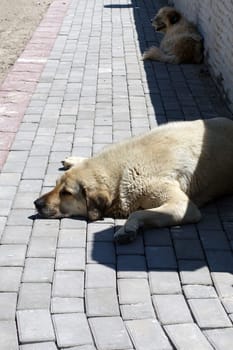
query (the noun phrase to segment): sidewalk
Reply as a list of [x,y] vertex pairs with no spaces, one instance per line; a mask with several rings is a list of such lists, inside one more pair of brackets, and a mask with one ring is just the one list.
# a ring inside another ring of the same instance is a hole
[[[8,80],[11,90],[0,88],[0,111],[7,111],[14,105],[13,114],[7,116],[16,119],[12,131],[1,129],[4,116],[0,116],[0,131],[11,134],[2,153],[2,171],[0,175],[0,350],[49,350],[62,349],[85,350],[233,350],[233,197],[222,199],[201,210],[204,217],[200,224],[146,231],[132,244],[117,247],[112,241],[115,226],[123,224],[121,220],[106,219],[91,224],[74,219],[50,220],[35,220],[33,202],[38,196],[52,188],[57,177],[62,174],[60,161],[69,155],[91,156],[107,145],[146,131],[168,121],[231,116],[204,66],[183,65],[179,66],[141,60],[141,53],[147,47],[159,41],[150,24],[150,19],[161,5],[165,5],[166,1],[144,0],[55,0],[55,12],[48,12],[45,25],[38,28],[37,33],[42,33],[40,40],[52,33],[47,47],[40,59],[41,46],[31,43],[16,64],[28,64],[33,84],[26,84],[27,88],[16,86],[14,95],[12,79]],[[8,91],[18,99],[6,103]],[[7,149],[14,138],[8,155]]]

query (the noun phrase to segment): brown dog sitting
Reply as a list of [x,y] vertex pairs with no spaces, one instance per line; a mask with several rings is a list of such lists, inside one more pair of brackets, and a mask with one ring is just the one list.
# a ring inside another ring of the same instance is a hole
[[203,41],[195,26],[184,18],[178,11],[171,7],[163,7],[158,12],[155,17],[151,20],[152,24],[156,31],[165,33],[164,37],[161,42],[160,47],[153,46],[143,53],[143,60],[149,59],[164,62],[177,64],[186,63],[200,63],[203,58]]

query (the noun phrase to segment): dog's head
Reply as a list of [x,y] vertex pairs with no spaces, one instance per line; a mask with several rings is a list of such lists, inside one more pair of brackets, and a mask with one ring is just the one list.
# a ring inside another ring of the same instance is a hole
[[34,203],[38,212],[42,217],[49,218],[58,218],[76,216],[80,216],[87,217],[91,220],[97,220],[104,216],[106,209],[110,207],[111,203],[109,191],[106,186],[100,183],[93,172],[91,168],[85,165],[77,165],[64,173],[57,181],[55,188],[51,191],[38,198]]
[[178,11],[171,7],[162,7],[151,21],[152,25],[155,29],[156,31],[160,31],[165,33],[168,31],[167,30],[180,21],[182,16],[181,15]]

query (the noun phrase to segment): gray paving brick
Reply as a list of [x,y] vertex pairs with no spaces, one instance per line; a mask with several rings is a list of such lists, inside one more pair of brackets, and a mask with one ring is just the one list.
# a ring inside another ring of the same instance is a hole
[[0,217],[0,239],[1,239],[5,226],[6,222],[6,218],[4,217]]
[[19,334],[19,338],[21,343],[25,343],[47,341],[51,341],[55,340],[55,337],[51,317],[49,311],[45,310],[21,310],[17,312],[17,321]]
[[182,284],[195,284],[208,285],[212,285],[212,282],[208,268],[205,263],[204,261],[194,260],[180,260],[179,263],[180,275]]
[[147,278],[147,268],[146,264],[145,257],[140,255],[119,255],[117,259],[117,277],[120,278]]
[[51,284],[47,283],[22,283],[20,287],[18,302],[17,307],[18,310],[43,309],[49,309],[50,305],[51,291]]
[[0,293],[0,320],[14,320],[15,318],[16,304],[17,298],[17,294],[15,293]]
[[126,321],[126,326],[132,339],[132,341],[136,349],[141,350],[147,349],[148,350],[171,350],[172,348],[168,339],[165,333],[160,325],[156,319],[147,319],[143,320],[138,320]]
[[195,260],[195,259],[199,260],[204,259],[204,255],[199,241],[197,240],[189,240],[177,239],[179,240],[174,240],[174,244],[177,258],[180,259],[186,259]]
[[172,247],[166,247],[160,246],[162,247],[147,247],[145,248],[146,252],[146,256],[148,267],[152,269],[172,269],[172,270],[177,268],[175,256]]
[[34,236],[43,237],[56,237],[58,236],[59,228],[59,220],[50,220],[44,219],[42,220],[38,220],[34,221],[33,229],[32,234],[33,238]]
[[55,314],[70,313],[84,313],[84,303],[82,298],[77,298],[53,297],[51,301],[51,313]]
[[27,246],[25,245],[18,245],[20,244],[14,245],[9,244],[7,245],[0,245],[0,266],[24,266],[24,263],[26,251]]
[[150,300],[150,296],[149,287],[147,279],[118,279],[118,284],[119,300],[120,304],[132,304],[149,302]]
[[223,307],[218,299],[189,299],[188,301],[191,309],[198,324],[201,328],[216,328],[231,327],[232,325]]
[[171,243],[170,233],[168,229],[166,228],[159,228],[154,229],[148,229],[144,231],[144,235],[145,245],[148,246],[169,246],[173,243]]
[[18,291],[21,279],[21,277],[23,269],[22,267],[0,267],[0,281],[1,279],[0,288],[0,292],[16,292]]
[[[96,350],[96,347],[92,345],[85,345],[81,346],[77,346],[69,348],[67,349],[72,350]],[[65,350],[68,348],[63,348],[60,350]]]
[[227,350],[231,348],[232,347],[233,339],[233,328],[228,328],[230,329],[222,329],[206,330],[204,333],[207,337],[210,342],[216,350]]
[[213,348],[209,343],[196,324],[181,324],[177,325],[169,325],[165,326],[165,329],[170,339],[174,345],[176,349],[183,350],[213,350]]
[[231,251],[223,251],[220,250],[216,251],[206,251],[207,258],[210,268],[211,271],[214,272],[233,272],[233,252]]
[[20,350],[57,350],[57,347],[55,343],[53,342],[43,342],[41,343],[35,343],[27,344],[20,346]]
[[196,228],[192,225],[186,225],[182,226],[177,226],[173,227],[170,229],[173,239],[186,239],[198,239],[198,236]]
[[86,276],[85,287],[88,288],[116,288],[116,273],[113,266],[109,265],[87,264],[86,267],[86,273],[85,278]]
[[117,255],[144,255],[144,245],[142,236],[140,236],[138,235],[136,239],[132,243],[123,245],[116,244],[116,251]]
[[56,254],[56,245],[57,241],[56,237],[35,237],[35,236],[31,238],[27,253],[27,257],[42,258],[54,258]]
[[204,247],[204,249],[215,250],[229,250],[230,248],[225,232],[221,230],[200,230],[199,232],[202,243]]
[[59,233],[58,246],[60,248],[84,248],[86,244],[86,234],[83,230],[71,229],[61,229]]
[[109,224],[103,224],[89,223],[87,227],[87,240],[90,241],[91,241],[112,242],[113,240],[114,233],[114,229],[113,225]]
[[7,320],[5,321],[0,321],[0,346],[1,350],[18,350],[18,346],[17,331],[15,321],[11,320]]
[[28,244],[30,237],[31,232],[31,228],[28,226],[7,226],[5,229],[1,239],[1,244],[19,244],[25,245],[23,244]]
[[225,272],[215,272],[211,274],[211,275],[213,279],[215,288],[216,288],[218,294],[222,297],[233,297],[233,276],[231,273]]
[[52,282],[54,269],[54,259],[44,258],[27,258],[25,261],[25,266],[22,279],[22,282],[44,282],[44,283],[48,282]]
[[97,288],[95,289],[86,289],[85,302],[86,300],[86,312],[88,317],[103,316],[118,316],[119,314],[119,309],[117,296],[116,291],[114,288]]
[[153,295],[152,299],[159,321],[164,325],[171,324],[188,323],[192,323],[193,321],[191,314],[183,296],[184,295]]
[[120,305],[120,307],[122,318],[124,321],[129,320],[138,320],[143,319],[154,318],[155,317],[155,313],[151,302],[144,302],[146,303],[139,302],[141,303],[133,304],[124,304]]
[[[117,316],[118,317],[102,317],[90,318],[89,321],[90,325],[94,338],[96,344],[98,349],[104,350],[106,349],[111,350],[115,350],[115,349],[119,350],[128,349],[132,347],[131,342],[126,330],[123,322],[121,318]],[[103,333],[103,329],[105,330]]]
[[180,294],[181,292],[181,286],[178,273],[175,271],[149,271],[149,282],[150,286],[151,294]]
[[97,242],[93,241],[91,242],[87,242],[87,264],[92,263],[111,264],[115,264],[116,259],[115,256],[115,248],[113,242]]
[[200,285],[184,285],[183,288],[184,293],[187,299],[197,299],[202,298],[200,299],[209,298],[217,298],[217,294],[214,288],[215,287],[210,286]]
[[221,301],[224,307],[228,314],[229,313],[233,313],[233,298],[225,298],[221,299]]
[[84,232],[86,231],[87,223],[86,221],[82,220],[80,220],[72,218],[65,218],[61,220],[61,229],[80,229],[84,230]]
[[24,226],[32,226],[33,222],[30,218],[32,214],[33,215],[34,214],[32,210],[26,209],[12,209],[10,214],[8,217],[8,219],[7,224],[17,226],[15,225]]
[[88,323],[85,315],[80,313],[70,313],[65,314],[61,314],[53,315],[54,327],[55,329],[57,342],[59,347],[64,347],[80,345],[91,344],[93,343]]
[[58,248],[57,251],[55,269],[58,270],[85,270],[85,249],[83,248]]
[[1,173],[0,176],[0,186],[18,186],[19,182],[20,182],[21,174],[19,173]]
[[83,297],[84,291],[84,272],[82,271],[55,271],[53,284],[52,295],[55,297]]
[[19,183],[18,191],[21,192],[40,192],[42,185],[42,180],[29,180],[24,179],[26,180],[21,180],[20,185]]

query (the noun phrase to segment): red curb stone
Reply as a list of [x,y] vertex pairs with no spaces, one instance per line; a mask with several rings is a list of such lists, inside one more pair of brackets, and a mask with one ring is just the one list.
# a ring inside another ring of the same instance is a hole
[[38,81],[43,70],[55,41],[64,17],[69,6],[70,0],[54,0],[41,22],[33,34],[31,39],[27,44],[23,52],[14,65],[6,77],[0,88],[0,170],[1,170],[6,160],[7,156],[16,134],[32,95],[35,90]]

